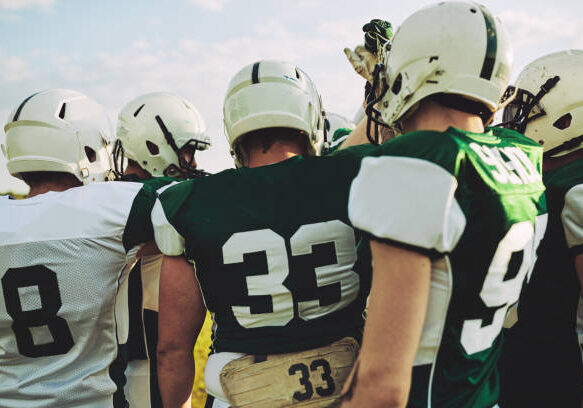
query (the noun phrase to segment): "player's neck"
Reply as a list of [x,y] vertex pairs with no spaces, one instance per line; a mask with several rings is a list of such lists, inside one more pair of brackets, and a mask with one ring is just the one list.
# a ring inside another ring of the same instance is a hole
[[576,160],[583,158],[583,149],[580,149],[573,152],[567,154],[563,156],[551,158],[545,158],[543,161],[543,172],[549,171],[565,165],[570,163]]
[[280,162],[295,156],[304,154],[301,143],[286,143],[276,142],[266,151],[259,147],[250,149],[248,153],[249,158],[247,166],[250,168],[264,166]]
[[30,186],[30,191],[27,198],[31,198],[37,195],[44,194],[51,191],[60,192],[65,191],[71,188],[80,186],[82,184],[71,182],[72,183],[62,182],[58,182],[47,182],[40,184],[34,184]]
[[443,106],[429,100],[422,103],[416,112],[409,118],[403,122],[403,129],[405,133],[418,130],[428,130],[444,132],[449,126],[474,133],[484,133],[484,124],[479,116]]

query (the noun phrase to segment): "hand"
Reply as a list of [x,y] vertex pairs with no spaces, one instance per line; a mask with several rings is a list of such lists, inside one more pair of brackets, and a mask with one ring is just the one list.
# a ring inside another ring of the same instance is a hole
[[359,45],[353,50],[348,48],[344,48],[344,53],[356,72],[366,80],[367,82],[372,83],[373,78],[372,76],[375,66],[378,61],[377,55],[366,49],[365,45]]
[[385,49],[385,45],[389,42],[392,37],[392,26],[388,21],[379,19],[373,19],[362,27],[364,34],[364,45],[358,45],[353,51],[349,48],[344,48],[344,52],[349,61],[357,73],[363,77],[367,82],[372,83],[372,76],[375,66],[379,61],[379,55],[382,55],[383,51],[379,53],[379,48]]

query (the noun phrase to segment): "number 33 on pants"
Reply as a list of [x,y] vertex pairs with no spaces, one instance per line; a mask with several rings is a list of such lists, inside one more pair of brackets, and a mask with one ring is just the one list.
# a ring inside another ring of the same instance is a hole
[[292,405],[299,408],[305,405],[313,408],[329,406],[340,398],[340,391],[356,359],[358,351],[358,343],[352,338],[347,337],[327,346],[301,352],[260,356],[248,355],[232,361],[223,368],[220,377],[222,387],[231,405],[241,408],[269,408],[286,407]]

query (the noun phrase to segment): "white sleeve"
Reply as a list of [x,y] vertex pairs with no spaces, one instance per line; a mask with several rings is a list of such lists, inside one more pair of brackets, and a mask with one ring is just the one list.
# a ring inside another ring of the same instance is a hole
[[561,216],[565,232],[566,241],[569,248],[571,248],[583,245],[583,184],[575,186],[569,190],[565,196],[565,204]]
[[359,173],[352,183],[349,200],[349,216],[354,226],[369,233],[378,238],[386,239],[438,252],[449,252],[456,246],[465,228],[466,219],[454,196],[457,185],[456,178],[440,166],[428,161],[414,158],[387,156],[383,157],[368,157],[363,160]]
[[161,252],[166,255],[173,256],[181,255],[184,250],[184,239],[171,224],[166,217],[161,203],[159,199],[157,199],[153,208],[151,217],[154,230],[154,234],[156,243]]

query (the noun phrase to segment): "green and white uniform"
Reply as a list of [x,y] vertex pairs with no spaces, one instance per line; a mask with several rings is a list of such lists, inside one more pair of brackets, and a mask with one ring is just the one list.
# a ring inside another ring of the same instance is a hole
[[156,196],[138,183],[95,183],[61,192],[50,192],[24,200],[0,199],[0,274],[2,289],[0,307],[0,405],[5,408],[40,407],[69,407],[102,408],[114,406],[115,383],[110,377],[110,366],[116,357],[118,336],[123,336],[127,328],[117,324],[115,302],[118,289],[135,259],[135,245],[150,239],[153,233],[148,217]]
[[[158,312],[159,282],[162,259],[162,254],[142,256],[137,261],[128,278],[121,287],[119,292],[118,301],[123,312],[119,314],[119,320],[125,319],[129,327],[127,339],[120,339],[122,353],[126,356],[127,364],[125,371],[126,383],[124,387],[125,397],[131,407],[155,408],[162,407],[162,401],[158,383],[157,370],[156,349],[158,341]],[[161,177],[142,180],[135,176],[124,176],[123,180],[144,183],[152,192],[181,180],[168,177]]]
[[363,154],[375,147],[363,146],[324,157],[294,157],[282,162],[262,167],[228,170],[206,178],[189,180],[169,188],[160,195],[152,215],[157,242],[161,251],[170,255],[185,253],[188,259],[194,261],[197,275],[208,310],[212,313],[215,325],[213,347],[217,353],[209,359],[205,376],[208,391],[216,396],[222,394],[218,380],[219,368],[213,369],[214,361],[226,352],[253,354],[284,353],[321,347],[348,335],[360,339],[364,321],[362,315],[370,285],[370,258],[366,247],[357,259],[357,245],[361,242],[359,233],[354,231],[348,219],[347,206],[350,183],[357,173]]
[[353,130],[349,128],[340,128],[335,130],[333,134],[331,139],[331,143],[327,154],[331,154],[338,150],[342,143],[349,137]]
[[501,407],[519,407],[554,406],[563,408],[580,407],[583,396],[583,369],[576,331],[577,311],[580,294],[580,286],[574,264],[574,257],[583,252],[583,160],[577,160],[558,168],[545,172],[543,176],[549,213],[549,225],[538,252],[538,259],[532,278],[521,296],[518,308],[518,322],[510,329],[506,331],[503,357],[501,361],[502,383]]
[[371,156],[364,159],[359,173],[352,185],[349,206],[350,217],[354,226],[368,232],[373,238],[421,252],[430,256],[433,262],[428,310],[420,344],[415,358],[409,407],[466,408],[492,407],[498,399],[499,387],[496,364],[501,350],[501,330],[508,308],[518,300],[523,283],[533,264],[536,248],[546,226],[544,190],[540,174],[542,149],[529,139],[515,132],[503,129],[493,129],[481,135],[450,128],[444,132],[420,131],[400,136],[382,145]]

